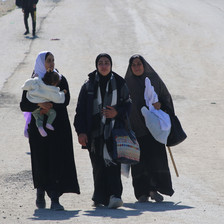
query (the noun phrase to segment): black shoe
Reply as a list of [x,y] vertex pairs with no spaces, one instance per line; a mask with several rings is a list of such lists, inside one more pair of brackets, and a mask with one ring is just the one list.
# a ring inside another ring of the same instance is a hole
[[151,199],[156,201],[157,202],[162,202],[164,199],[162,195],[161,195],[156,191],[150,191],[150,195]]
[[23,34],[25,35],[29,34],[29,31],[27,31]]
[[53,201],[52,200],[50,209],[57,211],[64,210],[64,207],[58,202]]
[[33,37],[37,36],[36,35],[34,30],[32,33]]
[[40,208],[45,208],[46,206],[46,202],[44,198],[38,199],[37,197],[36,202],[36,204],[37,208],[42,209]]
[[37,192],[36,196],[37,194],[36,203],[37,208],[45,208],[46,206],[46,202],[44,196],[45,198],[45,191],[39,188],[38,187]]
[[147,202],[148,202],[149,197],[147,195],[143,195],[138,198],[138,202],[142,203]]

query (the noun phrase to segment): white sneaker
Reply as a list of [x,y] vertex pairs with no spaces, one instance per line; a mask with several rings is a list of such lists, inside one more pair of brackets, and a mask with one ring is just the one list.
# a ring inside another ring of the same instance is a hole
[[94,202],[92,205],[92,206],[96,208],[100,207],[104,207],[104,205],[99,203]]
[[122,206],[123,204],[123,203],[122,199],[118,198],[116,198],[113,194],[111,197],[110,195],[110,199],[109,203],[108,208],[114,208],[115,209]]

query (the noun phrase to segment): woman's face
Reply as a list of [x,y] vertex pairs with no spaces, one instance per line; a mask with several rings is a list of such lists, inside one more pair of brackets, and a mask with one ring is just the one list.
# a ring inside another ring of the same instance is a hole
[[51,54],[49,54],[46,59],[45,61],[45,65],[46,71],[53,71],[54,69],[54,64],[55,66],[54,61],[54,56]]
[[104,76],[106,76],[110,73],[111,69],[111,65],[110,60],[106,57],[101,57],[98,62],[97,65],[97,69],[101,75],[102,74]]
[[144,72],[144,68],[143,64],[139,58],[135,58],[132,63],[131,65],[131,69],[134,75],[139,76],[141,76]]

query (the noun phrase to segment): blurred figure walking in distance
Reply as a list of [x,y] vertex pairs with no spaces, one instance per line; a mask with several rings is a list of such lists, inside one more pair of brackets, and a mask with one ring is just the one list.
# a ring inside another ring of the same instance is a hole
[[24,14],[24,22],[26,31],[25,31],[24,35],[30,34],[29,33],[29,27],[28,22],[29,14],[31,14],[32,20],[32,29],[33,27],[32,33],[33,37],[35,37],[36,31],[36,5],[38,2],[38,0],[22,0],[22,10]]

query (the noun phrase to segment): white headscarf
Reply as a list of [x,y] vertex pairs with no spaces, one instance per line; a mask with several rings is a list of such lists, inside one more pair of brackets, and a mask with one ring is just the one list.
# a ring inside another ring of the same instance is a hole
[[[49,51],[43,51],[39,53],[36,59],[34,70],[34,76],[37,76],[42,79],[47,71],[46,70],[45,66],[46,54],[48,53],[53,54]],[[58,73],[58,71],[54,69],[54,72],[57,72],[59,76],[60,80],[62,76],[62,75]]]
[[39,53],[36,59],[34,70],[35,75],[38,75],[38,77],[43,78],[46,72],[45,64],[46,54],[50,51],[43,51]]

